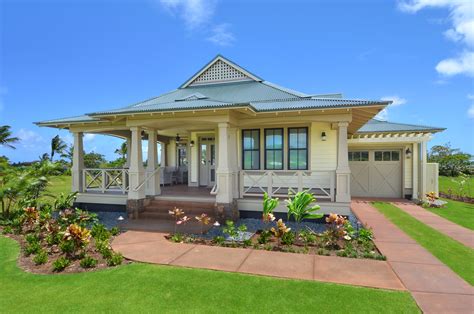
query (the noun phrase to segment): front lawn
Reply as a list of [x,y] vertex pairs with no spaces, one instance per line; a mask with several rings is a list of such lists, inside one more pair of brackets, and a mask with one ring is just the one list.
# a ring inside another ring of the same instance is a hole
[[78,274],[48,275],[34,275],[21,270],[15,265],[20,249],[15,241],[0,236],[0,271],[1,275],[0,294],[0,308],[8,312],[70,312],[72,308],[74,312],[250,312],[349,312],[420,313],[418,308],[408,292],[389,291],[316,282],[279,279],[222,272],[171,267],[136,263],[106,270]]
[[[449,190],[451,189],[451,193],[454,195],[457,195],[459,188],[459,184],[454,181],[457,181],[461,179],[457,178],[443,176],[439,176],[439,191],[444,193],[446,194],[450,194]],[[472,176],[467,179],[466,186],[466,192],[468,197],[474,198],[474,176]]]
[[474,264],[470,261],[474,261],[474,250],[424,224],[399,208],[389,203],[378,202],[374,202],[373,205],[392,222],[440,260],[465,280],[472,285],[474,284]]
[[71,192],[71,181],[72,179],[70,175],[63,175],[59,176],[54,176],[50,177],[50,179],[48,183],[48,186],[45,193],[46,195],[42,197],[46,201],[51,201],[55,199],[60,193],[67,194]]
[[462,226],[469,229],[474,230],[474,205],[468,203],[456,201],[448,199],[442,199],[448,202],[443,208],[436,208],[430,207],[426,209],[444,218]]

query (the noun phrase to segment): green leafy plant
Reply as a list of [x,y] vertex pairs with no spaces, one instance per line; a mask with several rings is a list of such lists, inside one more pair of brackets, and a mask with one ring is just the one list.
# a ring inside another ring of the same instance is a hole
[[97,266],[98,262],[98,261],[90,256],[86,255],[81,259],[80,264],[81,267],[86,269],[89,268],[93,268]]
[[24,251],[26,256],[33,255],[31,254],[36,254],[41,250],[41,246],[39,242],[33,242],[26,245]]
[[279,205],[279,199],[277,198],[273,198],[269,197],[267,193],[264,193],[263,204],[263,209],[262,218],[264,222],[274,221],[275,219],[274,215],[273,214],[274,209]]
[[46,251],[45,250],[41,250],[34,256],[33,261],[35,264],[36,265],[40,265],[45,264],[48,260],[48,255]]
[[53,262],[53,271],[58,272],[60,272],[70,265],[71,261],[65,257],[63,255]]
[[98,241],[102,241],[109,240],[111,234],[103,224],[97,223],[99,224],[94,224],[91,229],[91,233],[90,233],[93,238]]
[[25,236],[25,240],[26,240],[28,244],[37,243],[41,242],[40,241],[39,235],[34,233],[30,233]]
[[10,226],[5,226],[2,231],[2,234],[6,235],[8,234],[12,234],[13,232],[13,228]]
[[110,266],[116,266],[122,264],[123,260],[123,258],[122,254],[118,253],[113,253],[111,257],[107,259],[107,265]]
[[63,238],[66,241],[72,242],[74,245],[74,250],[82,249],[88,244],[90,240],[90,236],[91,232],[88,229],[77,224],[72,224],[70,225],[69,225],[64,233]]
[[172,238],[170,238],[172,242],[178,243],[182,243],[184,242],[184,238],[185,238],[183,234],[179,233],[175,233],[170,237]]
[[58,196],[56,196],[53,206],[55,210],[63,210],[71,208],[77,196],[78,192],[74,192],[67,194],[65,194],[61,192]]
[[281,243],[285,245],[289,246],[293,244],[295,240],[295,235],[294,233],[290,231],[283,234],[281,238]]
[[45,239],[46,243],[50,246],[59,244],[60,243],[62,238],[60,234],[56,233],[57,234],[48,234]]
[[278,239],[278,244],[280,247],[282,237],[287,233],[291,232],[291,228],[288,228],[282,220],[283,219],[279,219],[277,222],[277,224],[276,228],[274,227],[272,227],[270,231],[272,232],[274,236]]
[[317,200],[314,195],[305,191],[296,193],[293,197],[290,197],[286,200],[288,211],[288,218],[293,217],[295,221],[299,223],[305,219],[317,219],[323,217],[323,214],[315,214],[314,212],[320,209],[319,205],[309,206]]
[[112,227],[110,230],[110,232],[112,236],[116,236],[120,233],[120,229],[117,227]]
[[299,239],[303,242],[306,247],[315,243],[317,237],[315,233],[309,230],[302,230],[298,235]]
[[233,243],[237,240],[240,234],[241,233],[246,231],[247,229],[246,225],[243,224],[238,227],[237,228],[232,220],[227,220],[226,223],[225,227],[223,229],[223,233],[228,235],[230,239],[232,242]]
[[352,239],[347,233],[345,227],[347,225],[345,217],[335,214],[331,214],[326,218],[327,226],[327,230],[323,234],[326,244],[326,246],[336,248],[340,248],[344,247],[345,241]]
[[373,238],[373,232],[371,229],[361,228],[358,232],[358,240],[361,242],[370,242]]
[[259,235],[258,239],[257,240],[259,244],[267,244],[270,239],[272,235],[272,232],[268,230],[263,230]]
[[111,257],[113,252],[111,249],[108,241],[100,241],[96,242],[96,250],[106,259]]
[[223,245],[225,241],[225,238],[222,236],[216,236],[213,238],[213,242],[218,245]]
[[73,241],[72,241],[65,240],[60,242],[59,247],[62,252],[66,254],[71,254],[75,251],[75,247]]

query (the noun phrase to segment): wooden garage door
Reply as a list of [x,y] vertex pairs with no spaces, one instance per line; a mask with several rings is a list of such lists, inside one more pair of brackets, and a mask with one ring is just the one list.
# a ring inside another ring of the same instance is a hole
[[349,163],[351,170],[351,195],[362,197],[394,197],[398,198],[402,196],[402,174],[401,151],[397,150],[359,150],[349,152]]

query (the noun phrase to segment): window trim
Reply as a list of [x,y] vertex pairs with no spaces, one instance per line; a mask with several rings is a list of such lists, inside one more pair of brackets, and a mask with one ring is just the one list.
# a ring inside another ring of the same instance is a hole
[[[285,135],[284,128],[265,128],[264,131],[264,147],[263,151],[264,155],[264,170],[284,170],[285,160],[284,162],[285,140]],[[267,168],[267,134],[267,130],[272,131],[277,130],[281,130],[282,142],[282,148],[280,149],[268,149],[270,151],[281,151],[282,160],[282,164],[281,168],[275,168],[271,169]]]
[[[307,127],[288,127],[287,130],[287,170],[292,171],[294,171],[309,170],[309,141],[309,128]],[[294,148],[292,149],[290,143],[290,131],[294,129],[305,129],[306,133],[306,148],[302,149],[303,148]],[[290,162],[291,150],[296,150],[297,151],[306,149],[306,168],[304,169],[291,169],[290,166]]]
[[[261,130],[259,129],[242,129],[242,134],[241,132],[242,140],[241,138],[242,152],[242,159],[241,157],[242,165],[242,170],[250,170],[248,171],[255,170],[261,170],[261,135],[260,137]],[[245,152],[248,151],[258,151],[258,169],[245,169]],[[247,131],[257,131],[258,135],[258,144],[256,149],[245,149],[245,145],[244,144],[245,138],[244,133]]]

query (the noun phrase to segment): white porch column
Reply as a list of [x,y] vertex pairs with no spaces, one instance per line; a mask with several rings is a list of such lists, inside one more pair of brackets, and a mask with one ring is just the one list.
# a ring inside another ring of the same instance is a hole
[[166,143],[164,142],[160,142],[161,157],[160,160],[160,167],[165,167],[166,165]]
[[175,141],[174,138],[172,138],[169,143],[167,149],[167,159],[166,163],[167,165],[172,167],[176,167],[177,165],[176,160],[177,162],[176,154],[177,146]]
[[348,159],[348,153],[347,132],[348,122],[338,122],[338,154],[337,158],[336,179],[336,202],[351,202],[350,187],[350,171]]
[[130,167],[130,163],[131,147],[131,137],[127,137],[126,142],[127,153],[126,154],[126,161],[124,165],[125,168],[129,168]]
[[426,190],[426,181],[427,179],[426,174],[427,154],[427,142],[423,140],[420,144],[420,174],[420,193],[419,198],[421,199],[425,199],[427,191]]
[[158,166],[157,153],[157,134],[156,130],[148,130],[148,150],[147,161],[146,176],[148,180],[146,184],[146,195],[157,195],[161,194],[160,185],[160,175],[159,171],[153,174]]
[[138,189],[137,189],[140,184],[144,181],[144,172],[142,150],[141,131],[142,131],[140,127],[131,127],[131,144],[130,157],[129,180],[129,187],[128,200],[137,200],[145,198],[145,190],[144,186]]
[[419,193],[418,195],[419,189],[419,164],[420,160],[418,152],[418,145],[417,143],[413,143],[412,148],[412,177],[413,181],[412,186],[412,199],[417,200],[419,197]]
[[217,203],[229,204],[233,202],[234,196],[234,176],[235,168],[232,164],[232,160],[235,156],[237,152],[236,149],[236,145],[233,145],[235,138],[235,128],[230,128],[229,123],[218,123],[218,159],[216,175],[218,191],[217,192],[216,199]]
[[72,192],[83,192],[83,176],[84,162],[83,157],[84,153],[83,148],[83,132],[73,132],[74,142],[73,151],[72,170],[71,168],[72,176]]

